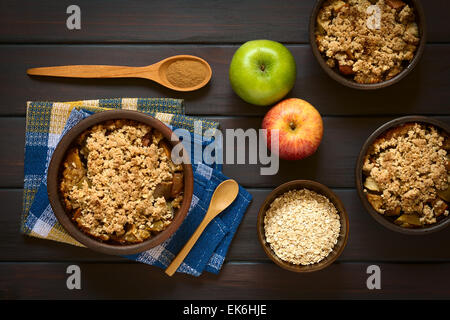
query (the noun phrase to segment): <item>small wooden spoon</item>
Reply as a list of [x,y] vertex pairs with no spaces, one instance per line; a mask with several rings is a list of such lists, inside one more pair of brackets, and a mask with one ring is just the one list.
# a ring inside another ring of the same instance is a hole
[[165,271],[166,275],[172,276],[176,271],[190,251],[208,224],[220,213],[224,210],[234,201],[238,194],[239,190],[239,186],[235,180],[229,179],[218,185],[213,194],[211,200],[209,207],[202,221],[194,233],[185,245]]
[[[191,91],[199,89],[207,84],[211,78],[212,72],[210,65],[204,60],[198,57],[190,55],[178,55],[167,58],[149,66],[139,67],[120,66],[100,65],[83,65],[61,66],[50,67],[32,68],[27,70],[27,75],[32,75],[81,78],[142,78],[154,81],[173,90],[182,91]],[[173,63],[182,60],[188,60],[200,62],[205,68],[207,73],[204,80],[200,83],[192,87],[178,87],[169,82],[167,78],[167,68]]]

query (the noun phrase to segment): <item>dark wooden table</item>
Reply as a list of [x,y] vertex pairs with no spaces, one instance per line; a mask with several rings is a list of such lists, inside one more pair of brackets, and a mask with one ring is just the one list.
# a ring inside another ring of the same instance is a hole
[[[2,1],[0,5],[0,205],[0,299],[46,298],[211,299],[348,299],[368,299],[450,298],[450,229],[422,237],[403,236],[385,229],[373,220],[363,208],[354,188],[354,164],[362,143],[374,129],[389,120],[402,115],[416,114],[429,115],[450,123],[450,42],[449,3],[444,0],[424,0],[428,29],[428,42],[423,58],[413,73],[396,85],[374,92],[363,92],[343,87],[329,78],[314,59],[308,43],[308,19],[314,0],[224,0],[187,1],[183,0],[121,1],[76,1],[81,9],[81,30],[67,30],[66,25],[68,1]],[[233,53],[244,41],[266,37],[286,44],[296,58],[298,73],[296,84],[289,96],[303,98],[316,106],[323,116],[325,128],[324,138],[318,152],[311,158],[298,162],[281,162],[277,176],[260,176],[258,165],[224,165],[225,174],[236,179],[253,194],[254,199],[234,239],[224,266],[219,275],[205,274],[198,278],[185,275],[166,276],[157,268],[67,245],[22,236],[18,230],[22,204],[25,112],[26,100],[45,100],[62,101],[117,97],[176,97],[185,99],[188,113],[218,120],[223,128],[258,128],[268,108],[247,105],[232,92],[228,79],[228,66]],[[296,274],[281,269],[268,260],[256,239],[256,219],[258,210],[265,196],[280,183],[299,178],[315,180],[330,186],[342,199],[350,216],[350,234],[347,247],[337,262],[325,270],[312,274]],[[89,80],[28,77],[25,70],[30,67],[75,64],[147,65],[173,54],[194,54],[204,58],[212,65],[214,76],[208,87],[193,93],[184,94],[172,92],[145,80]],[[68,290],[66,268],[72,264],[80,265],[82,273],[82,290]],[[368,290],[366,268],[377,264],[381,269],[381,290]]]

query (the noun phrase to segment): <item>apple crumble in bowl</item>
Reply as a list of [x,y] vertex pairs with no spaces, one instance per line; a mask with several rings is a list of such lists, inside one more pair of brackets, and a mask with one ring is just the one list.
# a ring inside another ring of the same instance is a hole
[[409,234],[420,234],[438,230],[450,224],[449,214],[450,192],[450,148],[449,129],[447,125],[438,121],[424,117],[410,116],[391,121],[380,128],[368,139],[359,156],[356,171],[357,186],[362,202],[375,219],[392,230],[398,231]]
[[317,3],[310,21],[310,40],[313,52],[320,64],[331,77],[343,84],[354,88],[365,89],[374,89],[387,86],[398,81],[413,69],[422,54],[425,43],[425,27],[423,10],[418,0],[325,0]]
[[48,180],[48,192],[51,205],[59,221],[76,240],[89,247],[106,253],[121,254],[130,254],[144,251],[159,244],[170,236],[181,223],[187,213],[192,195],[192,170],[187,161],[177,164],[172,160],[171,151],[178,142],[171,142],[171,130],[158,120],[138,112],[121,110],[100,112],[83,120],[66,134],[56,148],[49,167]]

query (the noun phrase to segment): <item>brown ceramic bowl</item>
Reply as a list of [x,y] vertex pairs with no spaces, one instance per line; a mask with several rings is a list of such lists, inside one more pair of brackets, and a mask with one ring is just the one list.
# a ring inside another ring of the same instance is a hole
[[360,151],[357,161],[355,174],[357,191],[364,207],[375,220],[385,227],[393,231],[409,235],[422,235],[427,234],[441,230],[450,224],[450,216],[446,217],[434,224],[420,228],[405,228],[395,224],[392,218],[382,215],[375,210],[367,199],[364,191],[363,180],[363,173],[362,169],[364,162],[364,158],[370,147],[376,139],[389,130],[405,123],[422,123],[429,124],[439,129],[443,132],[450,134],[450,126],[442,122],[435,119],[422,116],[407,116],[395,119],[386,123],[373,132],[366,141]]
[[[349,230],[349,222],[347,213],[340,199],[327,187],[317,182],[306,180],[294,180],[281,185],[272,191],[265,200],[259,211],[257,221],[257,230],[259,241],[263,249],[269,258],[279,266],[287,270],[297,272],[311,272],[323,269],[332,264],[341,254],[346,246]],[[338,238],[338,241],[329,255],[320,262],[310,265],[297,265],[284,261],[277,256],[266,241],[264,227],[264,218],[266,213],[274,199],[290,190],[298,190],[300,189],[308,189],[326,197],[333,203],[339,213],[341,226],[340,234]]]
[[316,24],[317,16],[323,4],[327,0],[317,0],[310,17],[309,28],[309,36],[311,48],[316,59],[325,72],[332,78],[341,84],[355,89],[370,90],[387,87],[398,82],[410,73],[418,63],[424,51],[426,43],[426,27],[424,10],[419,0],[402,0],[405,2],[415,8],[416,15],[416,21],[419,29],[420,37],[420,42],[413,59],[404,70],[403,70],[396,76],[389,80],[373,84],[361,84],[356,82],[352,79],[342,75],[336,70],[328,66],[323,56],[318,49],[315,37]]
[[[83,132],[94,125],[110,120],[128,119],[143,123],[162,133],[165,138],[174,146],[181,142],[171,140],[172,131],[164,124],[160,121],[150,116],[140,112],[128,110],[117,110],[113,111],[106,111],[95,114],[81,121],[63,136],[56,148],[54,152],[49,166],[47,180],[47,188],[49,200],[54,213],[60,223],[71,236],[82,244],[91,249],[103,253],[117,255],[127,255],[139,253],[147,250],[158,245],[171,236],[181,224],[188,212],[193,194],[193,175],[192,168],[188,161],[184,161],[183,167],[184,171],[184,197],[182,203],[171,224],[164,230],[155,236],[140,243],[127,245],[113,244],[102,242],[91,237],[80,230],[71,220],[61,200],[59,191],[60,173],[62,163],[67,150],[78,136]],[[184,152],[185,160],[189,156]]]

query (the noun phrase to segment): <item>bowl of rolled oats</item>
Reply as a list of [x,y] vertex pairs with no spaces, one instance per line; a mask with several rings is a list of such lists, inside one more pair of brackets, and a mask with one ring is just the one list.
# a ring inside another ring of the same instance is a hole
[[[114,110],[101,112],[90,116],[79,122],[62,137],[53,154],[49,166],[47,178],[47,190],[52,209],[59,222],[74,239],[89,248],[106,254],[127,255],[142,252],[158,245],[171,236],[181,224],[187,214],[193,194],[193,177],[192,168],[187,153],[180,142],[163,122],[143,113],[129,110]],[[172,155],[172,150],[176,147],[179,156],[177,160]]]
[[296,272],[311,272],[321,270],[332,264],[342,253],[347,243],[349,228],[348,215],[340,199],[327,187],[317,182],[306,180],[294,180],[281,185],[272,191],[265,200],[258,214],[257,228],[259,241],[264,251],[271,260],[284,269]]
[[361,150],[357,161],[355,174],[357,191],[364,206],[373,218],[388,229],[405,234],[420,235],[438,231],[450,225],[449,211],[450,195],[450,126],[443,122],[432,118],[420,116],[406,116],[389,121],[376,130],[367,140]]
[[342,84],[355,89],[376,89],[386,87],[398,82],[411,72],[420,60],[426,44],[426,36],[424,11],[419,0],[318,0],[311,14],[309,29],[310,42],[313,53],[320,65],[330,77]]

